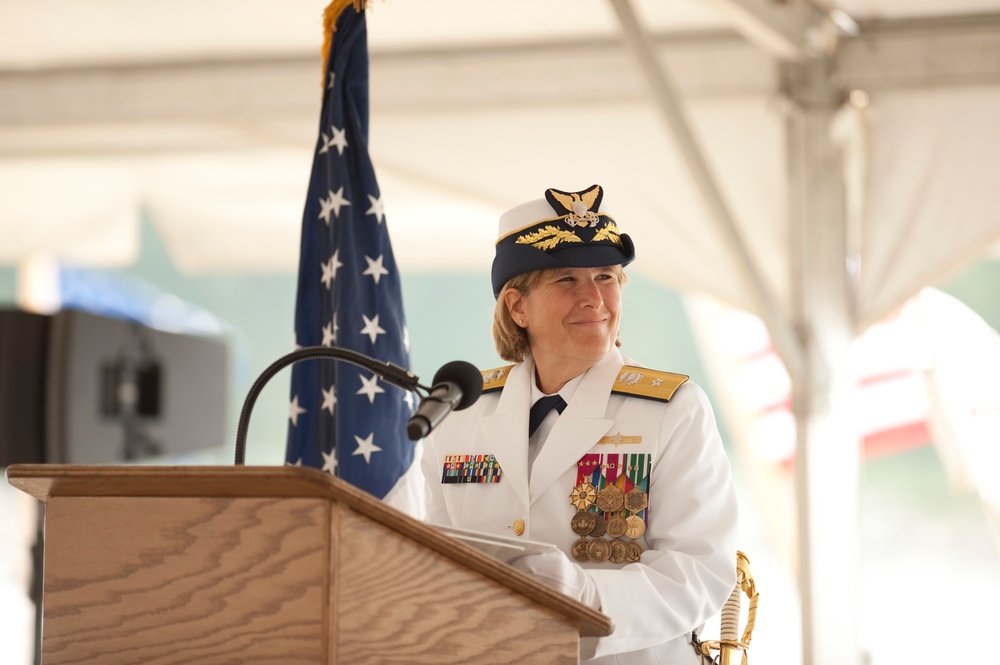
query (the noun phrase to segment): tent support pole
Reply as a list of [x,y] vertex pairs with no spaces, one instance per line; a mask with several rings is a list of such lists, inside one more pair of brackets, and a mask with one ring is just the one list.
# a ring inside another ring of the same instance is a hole
[[801,372],[802,362],[800,343],[787,321],[781,315],[773,295],[761,277],[731,214],[680,105],[672,82],[658,60],[650,41],[635,14],[629,0],[609,0],[619,19],[628,45],[637,60],[655,101],[704,202],[726,245],[727,250],[741,277],[754,295],[753,311],[764,320],[776,350],[791,375],[796,376]]
[[791,181],[791,256],[799,258],[793,266],[792,318],[803,339],[804,366],[802,375],[792,378],[792,406],[796,421],[797,440],[795,474],[797,504],[799,589],[801,594],[803,662],[812,665],[861,665],[858,623],[860,568],[859,524],[860,442],[849,418],[853,380],[848,354],[855,332],[853,298],[846,268],[849,245],[841,150],[831,137],[831,122],[840,103],[840,93],[831,82],[832,59],[820,58],[785,66],[792,109],[788,119],[789,170]]

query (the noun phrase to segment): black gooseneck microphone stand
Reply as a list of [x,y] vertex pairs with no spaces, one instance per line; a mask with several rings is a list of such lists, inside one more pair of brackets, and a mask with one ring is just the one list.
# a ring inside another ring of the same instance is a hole
[[423,389],[425,397],[432,388],[418,384],[419,378],[408,370],[392,363],[381,361],[355,351],[338,347],[316,346],[309,346],[294,351],[276,360],[261,373],[249,390],[244,402],[239,419],[236,440],[235,465],[245,465],[246,438],[253,406],[259,394],[268,381],[279,371],[285,367],[308,359],[325,358],[342,360],[374,372],[389,383],[405,390],[419,393]]

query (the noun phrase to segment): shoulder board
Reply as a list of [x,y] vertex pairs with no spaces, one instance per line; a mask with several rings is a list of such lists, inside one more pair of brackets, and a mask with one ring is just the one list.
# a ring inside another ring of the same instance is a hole
[[509,365],[503,367],[487,370],[481,372],[483,379],[483,393],[501,390],[504,386],[510,370],[515,365]]
[[680,386],[687,381],[689,377],[685,375],[648,369],[648,368],[627,365],[622,367],[612,389],[612,393],[633,396],[660,401],[669,401]]

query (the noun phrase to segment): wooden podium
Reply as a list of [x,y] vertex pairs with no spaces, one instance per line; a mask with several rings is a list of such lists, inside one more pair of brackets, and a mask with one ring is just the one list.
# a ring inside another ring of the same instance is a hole
[[385,505],[364,492],[317,470],[292,467],[161,467],[14,465],[7,469],[9,483],[46,503],[42,650],[42,664],[251,665],[270,663],[289,665],[456,663],[577,663],[579,636],[605,636],[614,629],[609,618],[564,596],[516,570]]

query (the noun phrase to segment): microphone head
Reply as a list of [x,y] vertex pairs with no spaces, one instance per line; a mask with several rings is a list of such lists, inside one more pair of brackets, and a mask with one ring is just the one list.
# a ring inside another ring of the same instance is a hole
[[465,361],[457,360],[443,365],[433,377],[432,385],[448,382],[452,382],[458,386],[461,392],[461,398],[454,410],[462,410],[472,405],[482,393],[483,381],[481,372],[473,365]]

